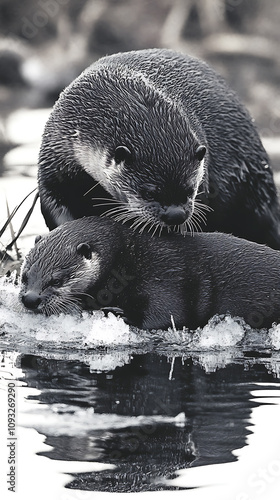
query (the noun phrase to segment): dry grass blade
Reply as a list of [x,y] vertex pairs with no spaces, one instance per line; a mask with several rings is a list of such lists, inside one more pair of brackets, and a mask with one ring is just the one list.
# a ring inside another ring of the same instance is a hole
[[19,229],[17,234],[7,246],[7,249],[10,250],[17,240],[26,226],[29,220],[34,208],[38,198],[39,198],[39,193],[37,192],[34,199],[31,207],[28,211]]
[[20,254],[16,243],[15,233],[13,228],[12,221],[10,217],[10,211],[8,201],[6,197],[6,202],[7,214],[9,222],[10,231],[11,233],[11,237],[14,242],[14,244],[16,255],[17,260],[21,259],[20,258]]
[[0,237],[2,236],[9,224],[12,219],[18,210],[29,196],[37,190],[37,187],[36,187],[29,193],[25,197],[20,203],[20,204],[15,207],[10,214],[10,215],[4,225],[0,230]]

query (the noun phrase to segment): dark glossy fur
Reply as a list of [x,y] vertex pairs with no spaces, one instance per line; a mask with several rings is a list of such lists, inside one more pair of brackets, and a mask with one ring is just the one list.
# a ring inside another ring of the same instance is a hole
[[[153,217],[160,219],[166,207],[183,207],[186,213],[190,213],[192,179],[198,167],[194,152],[199,144],[204,144],[206,148],[204,179],[198,191],[205,193],[196,198],[212,207],[213,212],[206,212],[207,224],[201,223],[203,230],[227,232],[280,249],[279,220],[279,207],[269,160],[251,118],[234,93],[221,78],[205,63],[197,59],[168,50],[153,49],[119,54],[104,58],[92,65],[63,92],[55,106],[44,131],[39,160],[39,187],[42,211],[48,227],[52,229],[64,222],[87,215],[100,215],[112,206],[97,198],[117,198],[127,203],[125,193],[127,189],[136,193],[141,200],[145,209],[153,212]],[[88,192],[96,183],[96,179],[87,172],[74,155],[74,145],[79,151],[79,140],[93,148],[105,148],[107,155],[107,164],[114,158],[116,146],[125,145],[132,151],[132,162],[124,167],[117,177],[119,185],[111,194],[100,184]]]
[[39,240],[27,256],[22,273],[21,299],[28,308],[46,314],[77,311],[81,308],[103,308],[115,310],[121,309],[130,324],[146,329],[171,327],[171,314],[178,329],[185,326],[193,329],[205,325],[210,318],[217,313],[243,317],[247,323],[256,328],[270,327],[272,323],[280,321],[280,253],[265,246],[220,233],[198,233],[193,236],[172,234],[167,237],[156,238],[146,234],[141,235],[106,218],[90,217],[66,223]]

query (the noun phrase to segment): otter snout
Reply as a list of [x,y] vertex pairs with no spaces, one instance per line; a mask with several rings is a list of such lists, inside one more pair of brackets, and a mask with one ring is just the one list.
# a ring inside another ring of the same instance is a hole
[[161,216],[161,220],[168,225],[179,225],[185,222],[189,216],[189,213],[186,212],[183,207],[178,206],[174,205],[170,205],[166,210]]
[[22,295],[21,299],[25,307],[29,309],[36,310],[40,304],[41,303],[41,299],[39,295],[36,292],[32,291],[28,291]]

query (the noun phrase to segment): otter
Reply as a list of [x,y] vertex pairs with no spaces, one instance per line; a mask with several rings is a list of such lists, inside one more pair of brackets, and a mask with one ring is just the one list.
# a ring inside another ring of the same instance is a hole
[[280,211],[269,159],[250,116],[237,97],[221,77],[205,63],[196,58],[165,49],[149,49],[116,54],[102,58],[89,67],[62,92],[48,120],[42,139],[39,157],[38,182],[42,213],[50,230],[65,222],[90,215],[105,215],[129,225],[140,232],[149,231],[159,235],[174,229],[183,233],[197,230],[226,232],[280,249],[279,218]]
[[266,328],[280,321],[280,253],[266,246],[222,233],[199,233],[183,235],[174,233],[156,238],[146,232],[141,234],[108,218],[93,216],[65,223],[38,240],[27,256],[22,269],[20,299],[26,308],[49,315],[63,313],[75,313],[85,309],[101,309],[122,313],[129,324],[144,329],[166,329],[171,326],[173,319],[177,328],[187,327],[191,329],[204,326],[215,314],[223,315],[229,313],[243,318],[250,325],[256,328]]

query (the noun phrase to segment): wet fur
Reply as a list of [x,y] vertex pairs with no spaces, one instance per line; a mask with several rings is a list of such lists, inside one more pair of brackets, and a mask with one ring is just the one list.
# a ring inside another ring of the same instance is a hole
[[[127,222],[137,229],[160,233],[165,224],[160,220],[165,206],[184,205],[190,220],[176,228],[184,232],[188,230],[223,231],[280,249],[279,218],[279,206],[268,157],[262,145],[251,118],[234,93],[220,77],[207,65],[197,59],[168,50],[153,49],[119,54],[103,58],[92,65],[62,93],[47,123],[41,145],[38,178],[42,212],[49,228],[52,229],[66,221],[89,215],[107,215],[121,222]],[[132,152],[133,160],[131,165],[113,163],[115,151],[119,145],[128,146]],[[195,149],[202,144],[206,145],[207,151],[203,163],[195,160]],[[188,198],[186,194],[191,187],[195,193]],[[148,191],[159,191],[149,199]],[[195,195],[197,205],[192,216]],[[205,204],[213,210],[205,209]]]
[[[130,324],[146,329],[166,329],[171,326],[171,315],[177,328],[187,327],[192,329],[205,325],[210,318],[217,313],[243,317],[247,323],[257,328],[271,326],[273,322],[280,322],[280,253],[265,246],[220,233],[204,233],[183,236],[174,234],[157,238],[145,233],[141,235],[106,218],[90,217],[66,223],[42,238],[28,254],[22,272],[21,301],[30,292],[41,299],[40,307],[32,309],[47,314],[64,312],[73,313],[85,308],[100,308],[121,309]],[[106,297],[103,290],[114,290],[106,304],[98,299]],[[77,254],[77,247],[83,243],[89,251],[83,255]],[[55,286],[54,279],[61,280]]]

